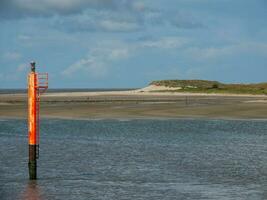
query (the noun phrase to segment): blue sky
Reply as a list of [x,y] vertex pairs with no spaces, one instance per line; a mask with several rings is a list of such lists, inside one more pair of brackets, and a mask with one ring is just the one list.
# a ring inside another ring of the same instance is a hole
[[36,60],[39,72],[48,72],[50,76],[50,88],[114,88],[143,87],[153,80],[168,79],[201,79],[216,80],[224,82],[241,82],[245,83],[258,82],[267,82],[267,0],[261,0],[56,0],[0,0],[0,88],[25,88],[29,61]]

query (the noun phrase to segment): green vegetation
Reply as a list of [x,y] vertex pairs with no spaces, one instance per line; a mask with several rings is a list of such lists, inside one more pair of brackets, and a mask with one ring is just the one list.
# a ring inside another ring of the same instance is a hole
[[217,81],[197,80],[164,80],[160,81],[153,81],[150,85],[164,86],[171,87],[180,87],[181,89],[173,91],[174,92],[187,92],[202,93],[206,93],[235,94],[262,94],[266,95],[267,93],[267,83],[249,84],[227,84],[221,83]]

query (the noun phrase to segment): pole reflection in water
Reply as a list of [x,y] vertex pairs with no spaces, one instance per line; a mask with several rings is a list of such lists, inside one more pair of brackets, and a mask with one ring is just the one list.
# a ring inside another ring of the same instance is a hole
[[26,200],[44,200],[44,198],[42,198],[41,193],[40,187],[38,185],[37,181],[33,180],[35,181],[29,181],[25,190],[22,197],[24,197],[21,199]]

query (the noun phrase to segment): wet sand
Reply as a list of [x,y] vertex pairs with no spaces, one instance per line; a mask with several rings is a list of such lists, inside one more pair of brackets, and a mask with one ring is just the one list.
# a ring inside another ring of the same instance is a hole
[[[137,118],[209,118],[220,119],[224,118],[231,119],[267,119],[267,96],[243,95],[215,95],[199,94],[159,93],[124,91],[119,92],[84,92],[62,93],[48,93],[42,97],[41,104],[41,117],[46,118],[94,119],[114,119]],[[0,97],[0,118],[27,118],[27,98],[26,94],[2,94]]]

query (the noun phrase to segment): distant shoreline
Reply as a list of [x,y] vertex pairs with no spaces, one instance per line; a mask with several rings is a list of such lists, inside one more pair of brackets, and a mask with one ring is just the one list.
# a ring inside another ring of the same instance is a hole
[[[48,92],[50,93],[54,93],[71,92],[98,92],[115,91],[129,91],[138,89],[136,88],[55,88],[53,89],[48,89]],[[0,95],[3,94],[25,94],[27,93],[27,89],[0,89]]]
[[[41,101],[41,117],[45,118],[88,119],[113,119],[164,118],[178,118],[176,119],[185,118],[220,119],[267,119],[267,96],[262,95],[207,94],[185,93],[175,93],[169,92],[165,93],[155,92],[141,92],[137,90],[129,91],[117,91],[95,92],[74,92],[48,93],[42,96]],[[0,94],[0,118],[18,118],[27,119],[27,94]]]
[[[108,120],[123,121],[142,120],[156,120],[160,121],[171,120],[201,120],[214,121],[218,120],[227,121],[266,121],[267,123],[267,117],[265,118],[228,118],[224,117],[220,118],[198,117],[135,117],[131,118],[127,117],[123,118],[83,118],[76,117],[52,116],[41,116],[41,120],[61,120],[88,121],[97,121]],[[14,120],[27,120],[27,117],[10,117],[0,116],[0,123],[1,121]]]

